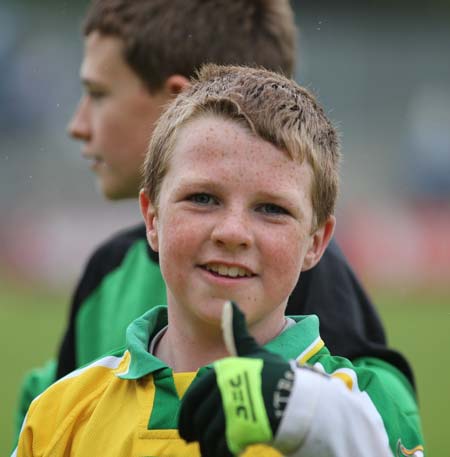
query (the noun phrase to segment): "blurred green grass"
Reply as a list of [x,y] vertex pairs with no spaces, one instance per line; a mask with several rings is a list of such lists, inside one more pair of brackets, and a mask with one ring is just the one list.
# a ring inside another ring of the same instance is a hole
[[[446,437],[449,422],[446,408],[450,405],[450,357],[448,353],[450,349],[450,294],[435,291],[405,292],[394,291],[379,293],[375,291],[372,294],[385,324],[391,346],[400,350],[411,362],[416,376],[427,451],[427,457],[442,455],[442,450],[448,447]],[[7,285],[0,280],[0,342],[3,353],[3,368],[9,375],[2,374],[0,383],[1,401],[0,430],[0,455],[9,455],[12,440],[14,412],[21,380],[28,368],[40,365],[54,355],[56,346],[61,336],[67,312],[67,295],[54,293],[31,286],[24,288],[22,284]]]
[[16,404],[22,378],[29,368],[40,366],[55,355],[57,344],[61,337],[66,316],[68,298],[63,294],[53,293],[38,287],[27,286],[19,283],[8,284],[0,280],[0,346],[2,350],[3,365],[4,370],[0,379],[0,396],[1,400],[0,417],[0,456],[8,456],[11,451]]
[[375,298],[380,313],[384,322],[390,346],[400,350],[410,362],[414,370],[424,433],[427,457],[437,457],[445,454],[448,448],[447,435],[450,424],[448,409],[450,405],[450,290],[423,290],[412,293],[399,292],[377,293],[372,294]]

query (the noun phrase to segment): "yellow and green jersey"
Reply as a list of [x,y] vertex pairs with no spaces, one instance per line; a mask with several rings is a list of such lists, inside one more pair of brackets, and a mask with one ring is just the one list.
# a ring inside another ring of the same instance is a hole
[[[149,342],[167,323],[167,308],[158,306],[133,322],[127,330],[127,347],[73,372],[58,381],[33,401],[23,424],[18,446],[13,455],[49,457],[106,455],[110,457],[117,456],[199,457],[199,450],[196,444],[187,445],[178,435],[177,422],[181,399],[191,382],[212,367],[203,367],[197,372],[175,373],[162,361],[148,352]],[[361,403],[368,418],[379,426],[378,432],[394,455],[423,456],[422,440],[413,390],[405,377],[395,367],[377,359],[363,359],[359,365],[340,357],[331,356],[319,334],[319,323],[317,317],[313,316],[293,317],[296,323],[266,345],[267,349],[297,363],[301,367],[306,364],[313,367],[312,383],[304,384],[296,397],[295,409],[302,412],[298,432],[332,427],[339,432],[339,427],[351,427],[355,436],[366,436],[357,430],[365,424],[339,423],[339,409],[345,412],[344,417],[351,421]],[[334,401],[333,394],[319,397],[327,399],[328,404],[317,415],[308,390],[314,391],[316,382],[323,374],[338,383],[340,388],[352,392],[351,397],[357,399],[355,408],[351,402]],[[266,456],[279,455],[274,449],[259,445],[248,449],[244,455]],[[338,413],[330,416],[334,422],[328,424],[326,407]],[[296,431],[295,410],[292,421],[287,428]],[[303,379],[311,378],[311,371],[300,368],[298,376],[302,378],[301,370],[309,373]],[[411,454],[396,454],[399,449],[404,449]]]

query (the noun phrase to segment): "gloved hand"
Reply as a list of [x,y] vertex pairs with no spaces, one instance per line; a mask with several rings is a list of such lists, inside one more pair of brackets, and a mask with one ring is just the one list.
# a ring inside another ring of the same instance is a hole
[[249,445],[256,444],[271,443],[278,429],[290,394],[294,379],[294,374],[288,362],[281,357],[266,350],[259,345],[248,332],[244,316],[235,303],[228,302],[223,306],[222,325],[224,339],[228,350],[233,357],[224,358],[214,363],[212,370],[192,383],[182,401],[179,419],[179,432],[182,438],[189,442],[198,440],[203,457],[222,457],[240,453]]

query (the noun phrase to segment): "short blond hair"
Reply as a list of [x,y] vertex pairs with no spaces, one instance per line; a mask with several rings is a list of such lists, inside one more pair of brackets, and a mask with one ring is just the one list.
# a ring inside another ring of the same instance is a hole
[[162,182],[170,166],[170,160],[180,128],[188,122],[202,115],[213,115],[233,120],[246,127],[259,137],[271,143],[287,153],[289,157],[300,163],[305,160],[311,165],[313,172],[311,195],[315,219],[313,227],[321,227],[334,212],[339,186],[339,166],[340,156],[338,134],[322,108],[310,93],[293,81],[281,75],[264,69],[234,66],[221,66],[209,64],[203,67],[192,82],[192,86],[175,100],[161,117],[153,133],[143,170],[143,186],[150,199],[157,206]]

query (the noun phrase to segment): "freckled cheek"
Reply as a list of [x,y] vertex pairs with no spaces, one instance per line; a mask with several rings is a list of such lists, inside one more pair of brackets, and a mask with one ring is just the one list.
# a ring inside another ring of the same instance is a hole
[[185,226],[173,219],[169,224],[164,225],[164,229],[160,231],[160,248],[159,252],[161,269],[166,280],[170,277],[178,279],[186,273],[186,269],[182,266],[191,265],[195,262],[195,253],[197,252],[198,244],[196,241],[196,232],[192,230],[187,230]]
[[285,235],[278,238],[277,242],[271,244],[271,249],[266,251],[265,255],[268,262],[270,262],[272,276],[271,280],[274,284],[274,287],[284,289],[279,292],[286,290],[289,295],[296,284],[301,270],[302,262],[302,256],[298,236],[290,236],[285,234]]

